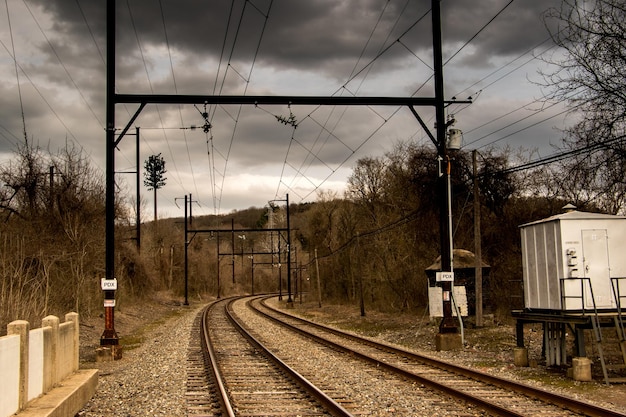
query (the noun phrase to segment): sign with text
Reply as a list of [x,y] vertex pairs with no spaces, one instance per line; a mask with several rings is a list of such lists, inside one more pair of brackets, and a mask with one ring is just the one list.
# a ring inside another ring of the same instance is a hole
[[436,272],[436,282],[453,282],[454,280],[454,272]]
[[103,291],[116,290],[117,290],[117,280],[115,279],[110,279],[102,278],[101,281],[101,288]]

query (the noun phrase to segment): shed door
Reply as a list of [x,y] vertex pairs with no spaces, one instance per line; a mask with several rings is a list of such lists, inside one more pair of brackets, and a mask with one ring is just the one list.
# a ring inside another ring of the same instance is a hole
[[[593,230],[582,230],[583,262],[584,276],[590,278],[593,289],[593,293],[595,300],[596,308],[610,308],[615,306],[612,301],[611,292],[608,245],[607,229],[595,229]],[[587,287],[585,290],[585,308],[593,308],[593,300],[592,300],[590,291]]]

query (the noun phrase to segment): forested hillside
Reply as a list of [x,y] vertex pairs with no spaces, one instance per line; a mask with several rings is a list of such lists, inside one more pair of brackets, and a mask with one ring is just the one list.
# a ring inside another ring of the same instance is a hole
[[[435,151],[426,146],[401,143],[383,157],[361,159],[356,163],[345,194],[320,193],[316,202],[290,205],[293,293],[302,288],[316,294],[317,271],[324,301],[362,303],[366,309],[421,311],[427,306],[427,283],[425,270],[439,254],[439,197],[435,185],[437,170]],[[35,323],[47,314],[61,315],[71,310],[88,315],[101,315],[102,293],[98,284],[104,273],[104,178],[90,166],[87,158],[76,149],[68,149],[53,155],[36,147],[24,146],[0,172],[2,183],[0,234],[2,238],[0,316],[3,329],[11,319],[27,319]],[[486,309],[506,316],[513,302],[519,302],[521,273],[518,225],[559,212],[567,201],[558,187],[559,172],[541,169],[511,173],[505,170],[516,158],[507,151],[481,152],[476,162],[478,193],[474,196],[471,153],[454,153],[452,174],[454,247],[473,251],[473,199],[480,201],[483,257],[491,267]],[[188,245],[189,297],[215,298],[220,277],[220,296],[252,291],[251,273],[254,266],[255,292],[280,291],[287,293],[286,245],[275,234],[228,232],[234,230],[285,227],[286,207],[274,205],[269,208],[250,208],[225,215],[194,218],[189,230],[224,230],[218,233],[194,233]],[[132,206],[131,198],[118,197],[116,275],[119,281],[118,308],[133,300],[167,290],[182,300],[184,289],[184,227],[182,219],[160,219],[142,226],[141,250],[136,246],[133,213],[123,208]],[[575,201],[581,210],[604,210],[587,202]],[[283,257],[262,255],[273,247]],[[218,257],[217,240],[221,239]]]

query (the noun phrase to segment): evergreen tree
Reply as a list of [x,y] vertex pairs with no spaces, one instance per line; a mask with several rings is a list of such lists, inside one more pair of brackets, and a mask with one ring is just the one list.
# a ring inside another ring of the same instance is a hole
[[165,168],[165,161],[160,153],[157,155],[152,155],[145,161],[144,168],[144,184],[149,191],[154,190],[154,221],[157,222],[157,190],[166,185],[166,177],[163,175],[167,172]]

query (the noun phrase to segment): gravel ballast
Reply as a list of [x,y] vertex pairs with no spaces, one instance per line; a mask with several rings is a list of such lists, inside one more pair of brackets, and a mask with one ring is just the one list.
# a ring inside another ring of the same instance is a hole
[[[102,320],[81,324],[82,367],[100,369],[99,385],[95,395],[78,415],[85,416],[187,416],[185,394],[186,386],[186,364],[192,323],[204,305],[198,304],[193,307],[163,303],[165,306],[128,310],[116,314],[116,328],[122,340],[132,339],[140,333],[136,348],[125,348],[122,359],[114,362],[94,362],[94,353],[102,328]],[[317,321],[344,328],[348,327],[358,333],[394,344],[409,346],[421,352],[443,358],[490,373],[520,380],[581,399],[611,406],[626,412],[626,386],[621,384],[606,386],[601,381],[578,383],[544,367],[518,368],[512,365],[512,350],[515,345],[513,326],[497,324],[483,329],[466,329],[466,346],[461,352],[435,352],[433,344],[436,326],[431,326],[411,315],[386,315],[369,311],[366,317],[359,317],[358,306],[325,306],[319,309],[316,304],[296,304],[293,313],[302,313]],[[397,408],[390,404],[386,411],[391,414],[412,408],[407,404]],[[541,331],[531,335],[541,341]],[[540,349],[540,343],[534,341],[531,346]]]
[[117,361],[93,363],[83,363],[85,367],[97,367],[100,371],[97,392],[78,415],[82,417],[113,416],[183,416],[187,414],[185,399],[186,371],[187,354],[192,323],[201,308],[187,308],[182,314],[169,319],[146,334],[139,347],[124,351],[122,359]]

